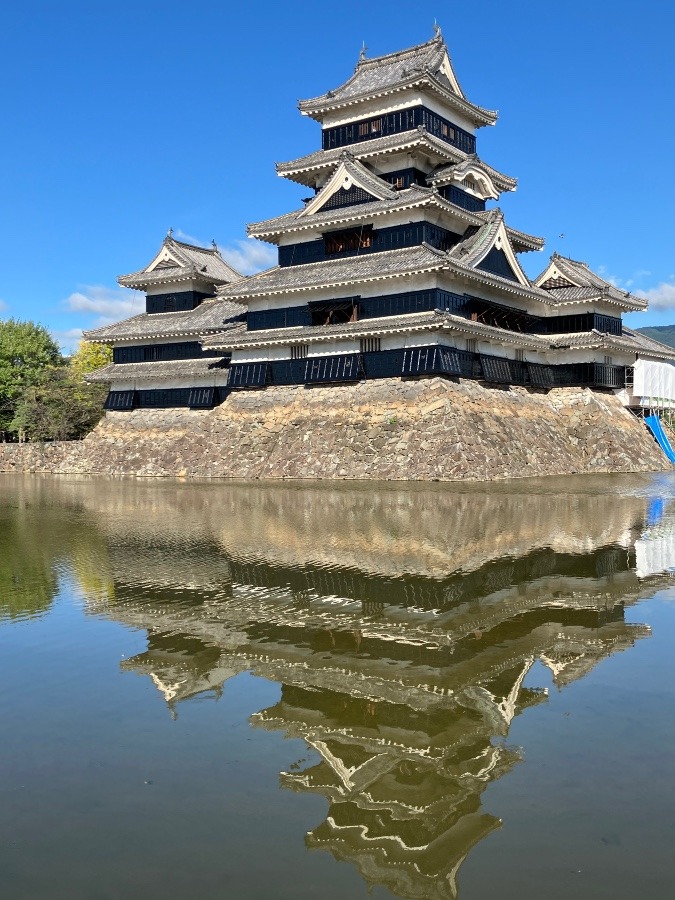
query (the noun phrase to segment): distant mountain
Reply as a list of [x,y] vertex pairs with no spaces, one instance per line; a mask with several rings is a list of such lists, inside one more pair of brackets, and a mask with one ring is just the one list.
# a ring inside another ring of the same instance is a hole
[[634,329],[636,331],[644,334],[648,337],[661,342],[671,347],[675,348],[675,325],[660,326],[645,327]]

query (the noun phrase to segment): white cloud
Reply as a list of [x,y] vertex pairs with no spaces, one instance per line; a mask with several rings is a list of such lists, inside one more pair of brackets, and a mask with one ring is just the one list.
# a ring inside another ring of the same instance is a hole
[[67,355],[73,353],[77,348],[78,343],[82,338],[82,328],[72,328],[64,330],[51,329],[50,333],[59,346],[61,352]]
[[[242,274],[249,275],[271,267],[277,264],[277,249],[253,239],[236,240],[233,245],[225,246],[218,245],[218,249],[225,260]],[[201,238],[185,232],[179,228],[172,231],[174,239],[196,246],[210,249],[214,241],[205,241]]]
[[639,295],[647,299],[651,310],[675,310],[675,281],[673,282],[663,282],[656,287],[648,290],[639,292]]
[[107,321],[114,321],[134,315],[143,311],[145,306],[144,296],[142,292],[123,289],[113,289],[98,285],[82,285],[81,290],[73,293],[64,301],[66,308],[72,312],[97,314]]
[[172,236],[177,240],[196,246],[207,248],[211,246],[211,242],[205,242],[198,238],[185,232],[180,229],[177,229],[172,232]]
[[277,261],[277,250],[256,240],[238,240],[234,246],[221,248],[221,254],[226,261],[242,274],[249,275],[276,265]]

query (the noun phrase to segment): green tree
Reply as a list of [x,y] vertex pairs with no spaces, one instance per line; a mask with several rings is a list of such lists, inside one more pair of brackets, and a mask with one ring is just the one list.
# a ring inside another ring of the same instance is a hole
[[67,440],[79,439],[85,435],[95,426],[102,416],[107,387],[99,384],[88,384],[72,366],[46,366],[35,380],[24,389],[17,403],[14,417],[9,427],[10,431],[30,441]]
[[64,361],[57,345],[44,326],[29,322],[21,322],[13,319],[0,322],[0,439],[12,430],[11,425],[16,415],[19,401],[25,391],[40,380],[45,367],[57,367],[63,365]]
[[82,379],[88,374],[112,362],[112,349],[106,345],[89,342],[85,340],[81,340],[76,351],[70,359],[70,365],[74,372]]

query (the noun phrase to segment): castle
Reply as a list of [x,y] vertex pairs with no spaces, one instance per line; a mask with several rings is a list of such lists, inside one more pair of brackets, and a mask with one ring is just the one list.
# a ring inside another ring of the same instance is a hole
[[554,254],[537,279],[530,280],[519,262],[520,253],[542,250],[543,240],[510,227],[494,201],[517,184],[477,156],[476,131],[496,122],[496,113],[468,101],[458,81],[439,28],[430,42],[373,59],[362,53],[353,74],[342,86],[299,104],[301,113],[318,121],[322,129],[322,148],[304,157],[277,165],[278,174],[308,188],[303,208],[247,227],[249,235],[278,246],[278,266],[248,277],[241,276],[213,249],[192,246],[167,235],[158,254],[144,269],[118,279],[121,285],[146,291],[146,313],[85,333],[86,340],[113,345],[113,362],[90,377],[111,384],[105,408],[119,411],[142,407],[212,408],[222,403],[231,392],[277,385],[314,385],[375,379],[438,376],[536,388],[585,387],[623,392],[626,405],[635,405],[630,393],[632,369],[638,359],[652,363],[670,358],[673,350],[623,326],[622,314],[646,308],[646,301],[608,283],[585,264]]

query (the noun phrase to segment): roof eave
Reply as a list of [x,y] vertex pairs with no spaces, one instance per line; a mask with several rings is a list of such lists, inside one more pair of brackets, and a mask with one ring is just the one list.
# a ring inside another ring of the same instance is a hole
[[[317,228],[329,228],[341,225],[364,218],[368,219],[432,205],[451,213],[471,224],[480,225],[482,220],[473,213],[435,194],[431,194],[417,200],[381,210],[367,209],[372,204],[361,204],[357,206],[345,207],[345,213],[331,221],[314,222],[309,219],[290,223],[288,227],[266,230],[262,227],[265,223],[255,223],[247,226],[247,233],[249,237],[254,237],[272,244],[276,244],[279,237],[285,234],[310,230]],[[531,249],[540,249],[535,246]]]
[[363,92],[342,100],[329,98],[325,95],[316,98],[298,101],[298,108],[302,114],[321,122],[326,112],[334,111],[347,108],[361,103],[391,95],[423,85],[430,88],[439,94],[448,102],[459,110],[477,127],[496,124],[498,115],[496,111],[484,109],[460,97],[452,91],[445,88],[433,77],[426,75],[421,77],[416,76],[386,87],[380,90]]

